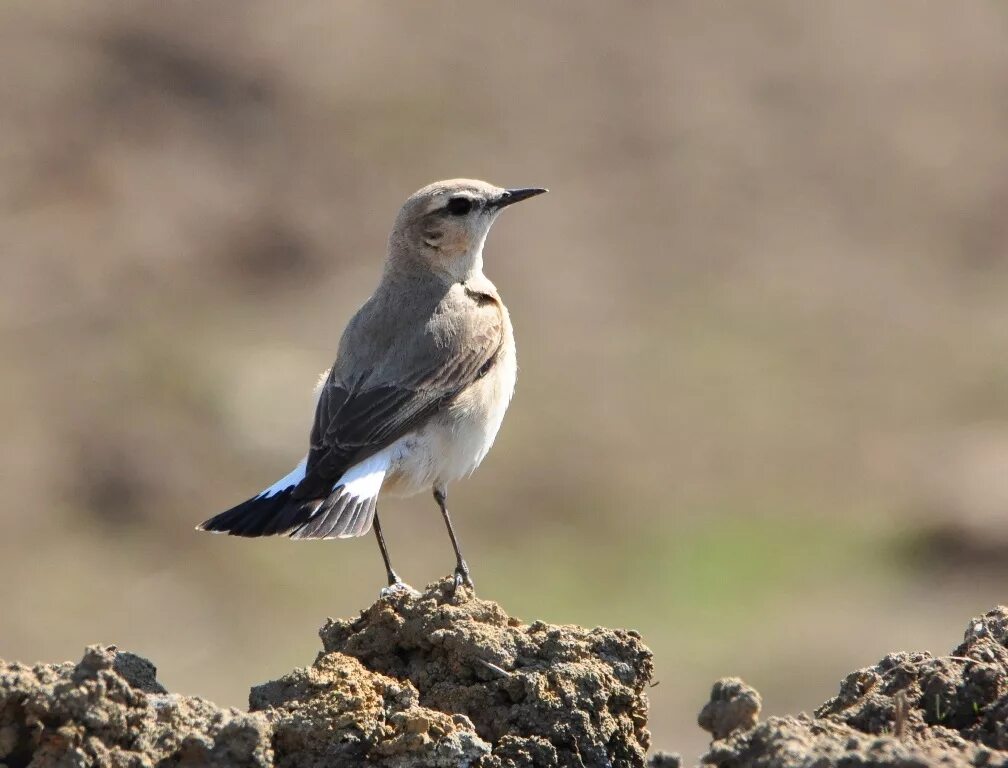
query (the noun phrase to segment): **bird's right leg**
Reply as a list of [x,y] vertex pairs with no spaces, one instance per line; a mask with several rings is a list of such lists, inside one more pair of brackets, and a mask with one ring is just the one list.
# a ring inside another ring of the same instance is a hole
[[380,592],[383,596],[402,590],[415,593],[416,591],[403,582],[392,567],[385,542],[383,536],[377,511],[374,513],[373,526],[380,550],[387,572],[387,587]]
[[471,589],[475,589],[471,577],[469,568],[462,555],[459,546],[446,505],[447,492],[445,486],[435,486],[433,490],[433,496],[440,509],[447,528],[456,557],[457,563],[454,573],[454,590],[463,584],[467,585]]

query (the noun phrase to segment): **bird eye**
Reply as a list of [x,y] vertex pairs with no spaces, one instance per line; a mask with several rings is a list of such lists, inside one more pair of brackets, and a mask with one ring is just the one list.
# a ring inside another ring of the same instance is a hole
[[467,214],[472,210],[473,202],[471,199],[464,197],[456,197],[450,199],[447,205],[447,211],[454,216],[463,216]]

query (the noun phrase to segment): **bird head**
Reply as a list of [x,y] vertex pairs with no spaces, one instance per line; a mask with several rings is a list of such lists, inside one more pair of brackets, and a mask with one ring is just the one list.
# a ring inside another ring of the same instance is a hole
[[410,196],[399,212],[390,239],[390,258],[418,259],[434,270],[460,281],[482,268],[482,250],[491,225],[504,207],[548,191],[541,188],[504,189],[479,180],[455,179],[432,183]]

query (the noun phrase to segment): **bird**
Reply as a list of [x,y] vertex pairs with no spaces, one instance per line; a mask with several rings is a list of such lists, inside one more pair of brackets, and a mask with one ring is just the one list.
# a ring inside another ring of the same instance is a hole
[[408,198],[395,219],[378,288],[349,321],[339,342],[335,362],[321,381],[306,455],[290,473],[253,497],[201,523],[196,529],[245,537],[284,535],[297,540],[360,537],[373,528],[386,571],[387,591],[409,588],[392,567],[377,511],[379,495],[410,496],[430,490],[443,518],[455,554],[454,589],[473,586],[471,571],[462,554],[447,506],[448,485],[472,474],[490,450],[513,395],[517,373],[516,349],[510,315],[497,289],[483,271],[483,250],[490,228],[503,208],[549,191],[538,187],[506,189],[475,179],[451,179],[426,185]]

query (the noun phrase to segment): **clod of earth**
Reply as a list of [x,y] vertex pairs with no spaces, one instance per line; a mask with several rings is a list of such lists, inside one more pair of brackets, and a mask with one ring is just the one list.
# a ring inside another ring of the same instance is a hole
[[[716,736],[702,762],[722,768],[869,768],[910,768],[1008,765],[1008,608],[999,607],[969,622],[963,642],[947,656],[935,657],[926,652],[889,654],[874,666],[850,673],[841,684],[839,693],[816,710],[815,715],[773,717],[757,725],[740,724],[726,732],[718,718],[701,716],[701,724]],[[726,703],[737,702],[757,693],[735,679],[728,688],[716,685],[704,712],[725,711]]]
[[[166,693],[151,662],[112,647],[90,647],[79,663],[27,665],[0,662],[0,768],[54,768],[58,766],[304,768],[375,766],[390,768],[523,768],[528,767],[643,768],[648,745],[646,688],[652,673],[651,653],[633,631],[520,623],[493,603],[453,592],[448,579],[415,596],[402,592],[378,601],[354,620],[329,620],[321,631],[323,649],[313,665],[251,689],[249,712],[219,707],[199,698]],[[844,678],[837,695],[811,715],[773,717],[759,723],[760,694],[737,678],[719,679],[697,721],[715,737],[702,763],[722,768],[910,768],[1008,765],[1008,608],[998,608],[969,622],[964,641],[947,656],[897,652]],[[678,755],[662,754],[651,756],[651,768],[678,768]]]
[[321,632],[324,649],[313,665],[251,689],[249,712],[220,708],[202,699],[166,693],[157,682],[153,665],[137,656],[98,646],[88,648],[81,663],[26,665],[0,662],[0,764],[9,768],[69,766],[229,766],[307,768],[354,766],[516,768],[520,766],[644,766],[648,745],[646,688],[652,673],[651,653],[634,631],[520,623],[494,603],[473,598],[463,590],[454,596],[448,579],[415,596],[403,592],[380,600],[354,620],[329,621]]
[[710,699],[698,716],[698,725],[714,735],[714,739],[722,739],[736,730],[750,728],[756,724],[762,704],[762,700],[758,692],[737,678],[724,678],[716,682],[712,688]]

